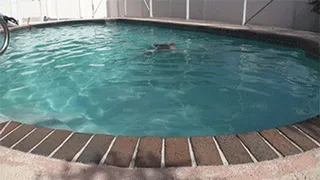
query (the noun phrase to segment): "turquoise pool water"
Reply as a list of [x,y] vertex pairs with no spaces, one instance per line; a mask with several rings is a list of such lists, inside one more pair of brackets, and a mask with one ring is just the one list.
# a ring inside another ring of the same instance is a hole
[[[64,26],[13,32],[10,46],[5,54],[0,57],[0,119],[11,119],[41,126],[93,133],[105,133],[117,135],[179,136],[212,135],[244,132],[271,128],[297,122],[320,113],[319,102],[320,62],[305,57],[302,51],[295,49],[263,43],[203,33],[169,29],[152,26],[130,25],[119,23],[98,25],[90,24]],[[144,54],[144,50],[152,48],[151,43],[175,41],[178,50],[171,52],[160,52],[152,54]]]

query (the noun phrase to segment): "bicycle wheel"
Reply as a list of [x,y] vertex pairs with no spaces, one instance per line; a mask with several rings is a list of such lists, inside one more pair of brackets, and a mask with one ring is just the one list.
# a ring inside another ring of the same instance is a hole
[[3,19],[4,18],[0,18],[0,44],[1,42],[0,51],[0,55],[2,55],[6,50],[9,44],[9,40],[10,36],[9,30],[6,23]]

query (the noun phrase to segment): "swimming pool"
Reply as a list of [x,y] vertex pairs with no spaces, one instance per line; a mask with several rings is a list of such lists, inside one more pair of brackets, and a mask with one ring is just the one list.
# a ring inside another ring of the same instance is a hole
[[[118,135],[149,136],[189,136],[226,134],[260,130],[298,122],[306,118],[319,114],[319,86],[320,77],[319,62],[305,57],[303,51],[295,49],[271,44],[204,33],[163,28],[156,26],[137,25],[122,23],[109,23],[104,25],[90,24],[62,26],[13,32],[10,46],[6,54],[0,57],[0,113],[3,119],[8,118],[23,122],[47,127],[72,130],[80,132],[103,133]],[[152,43],[175,42],[178,50],[170,52],[160,52],[152,54],[144,54],[144,50],[152,48]]]

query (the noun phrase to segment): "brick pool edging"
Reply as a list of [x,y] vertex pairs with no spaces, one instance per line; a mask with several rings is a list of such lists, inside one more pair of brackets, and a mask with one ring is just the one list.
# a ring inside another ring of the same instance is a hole
[[[256,132],[252,132],[241,134],[233,135],[180,138],[142,137],[114,136],[110,135],[77,133],[75,132],[37,127],[12,121],[3,123],[0,123],[0,145],[9,148],[21,151],[74,162],[100,164],[104,164],[121,167],[139,167],[148,168],[198,166],[222,165],[235,164],[254,163],[283,157],[303,152],[320,147],[320,115],[297,124]],[[305,50],[307,54],[318,59],[320,58],[320,39],[319,34],[276,28],[272,29],[266,27],[227,25],[196,21],[191,21],[156,19],[118,18],[113,19],[75,20],[43,23],[27,26],[21,26],[10,30],[16,30],[36,27],[40,28],[73,23],[104,23],[112,21],[140,22],[155,23],[170,27],[174,25],[177,28],[207,32],[265,41],[273,43],[296,47]]]
[[177,138],[173,137],[166,138],[156,137],[138,137],[80,133],[63,130],[44,128],[12,121],[0,123],[0,145],[9,148],[25,152],[63,160],[73,162],[78,162],[86,164],[102,164],[120,167],[129,168],[139,167],[144,168],[185,167],[198,166],[210,166],[236,164],[255,163],[284,157],[305,152],[320,147],[320,115],[295,124],[262,131],[218,136],[204,136],[184,138],[182,137]]

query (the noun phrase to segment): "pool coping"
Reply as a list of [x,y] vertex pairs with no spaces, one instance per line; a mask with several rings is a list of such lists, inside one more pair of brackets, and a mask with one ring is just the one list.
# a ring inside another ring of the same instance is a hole
[[[178,138],[174,137],[165,138],[159,137],[138,137],[103,135],[104,134],[90,134],[44,128],[12,121],[0,123],[0,146],[46,157],[60,159],[71,162],[78,162],[86,164],[94,164],[114,166],[128,168],[166,168],[208,166],[217,166],[241,164],[248,164],[279,159],[320,148],[320,115],[316,116],[296,124],[256,132],[252,132],[219,136],[207,136]],[[299,31],[276,28],[252,26],[247,26],[229,25],[210,22],[192,21],[187,21],[172,19],[152,19],[130,18],[110,18],[108,19],[90,19],[49,22],[11,28],[12,31],[21,29],[37,27],[49,27],[53,25],[60,25],[74,23],[93,23],[91,22],[103,23],[114,21],[160,23],[164,26],[177,24],[179,28],[191,27],[195,30],[239,37],[243,37],[258,38],[255,40],[264,40],[272,43],[288,45],[304,49],[310,55],[319,59],[320,55],[318,51],[320,43],[319,33],[313,33],[305,31]],[[285,41],[276,39],[284,37]]]
[[146,18],[118,17],[116,18],[86,19],[75,19],[60,21],[52,21],[37,23],[10,28],[11,31],[14,31],[29,28],[41,28],[48,27],[56,25],[67,25],[73,23],[96,23],[119,22],[147,24],[152,24],[165,27],[196,31],[209,33],[229,36],[239,38],[249,39],[251,40],[268,42],[274,44],[283,45],[289,47],[297,48],[303,50],[307,56],[320,61],[320,33],[314,32],[297,30],[275,27],[268,26],[246,25],[241,25],[229,24],[211,21],[193,20],[188,20],[169,18]]
[[320,148],[309,151],[304,153],[270,161],[266,161],[258,163],[242,164],[237,165],[221,166],[184,167],[172,168],[123,168],[101,165],[66,162],[58,159],[48,158],[42,156],[31,154],[9,149],[4,147],[0,147],[0,170],[1,178],[8,180],[44,179],[51,180],[63,179],[100,180],[113,180],[117,179],[126,180],[139,180],[148,179],[169,180],[178,179],[176,180],[191,179],[232,180],[245,180],[243,179],[258,180],[264,179],[273,180],[288,180],[299,179],[318,180],[320,176]]
[[0,146],[24,152],[62,160],[70,162],[77,162],[87,164],[107,165],[125,168],[167,168],[182,167],[215,166],[232,165],[263,162],[294,155],[320,148],[320,115],[295,124],[256,132],[251,132],[239,134],[232,134],[216,136],[169,137],[165,138],[159,137],[149,137],[117,136],[102,134],[79,133],[66,130],[52,129],[10,121],[0,123]]

